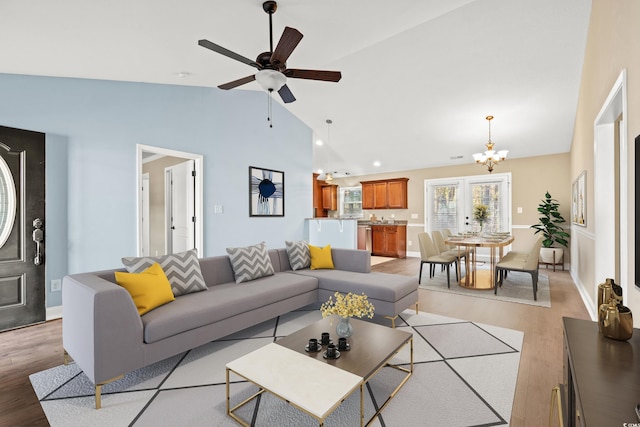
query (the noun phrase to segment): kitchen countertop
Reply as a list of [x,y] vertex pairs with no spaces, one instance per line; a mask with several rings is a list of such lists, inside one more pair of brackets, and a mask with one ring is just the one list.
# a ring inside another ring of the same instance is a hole
[[396,220],[392,222],[386,221],[388,220],[382,221],[376,221],[360,220],[362,221],[358,221],[358,225],[361,226],[367,226],[388,225],[407,225],[408,221],[404,220]]
[[306,220],[316,220],[325,221],[329,220],[338,221],[357,221],[358,226],[388,225],[407,225],[409,221],[405,220],[396,220],[392,222],[388,220],[382,221],[374,221],[364,220],[356,218],[324,217],[315,217],[313,218],[306,218]]

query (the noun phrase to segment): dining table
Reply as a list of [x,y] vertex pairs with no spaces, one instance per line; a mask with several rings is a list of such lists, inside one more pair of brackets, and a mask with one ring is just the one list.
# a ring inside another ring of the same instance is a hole
[[[467,235],[451,235],[444,241],[448,245],[458,247],[459,260],[464,253],[465,276],[461,277],[461,263],[459,262],[457,266],[460,286],[470,289],[483,290],[493,289],[495,287],[496,265],[503,256],[504,248],[509,245],[515,240],[512,235],[505,233],[494,233],[496,234],[480,235],[475,234]],[[478,269],[477,252],[478,248],[488,248],[490,253],[489,265],[490,269]]]

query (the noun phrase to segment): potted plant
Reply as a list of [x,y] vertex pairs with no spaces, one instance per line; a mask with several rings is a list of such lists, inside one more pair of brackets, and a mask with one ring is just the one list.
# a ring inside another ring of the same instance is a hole
[[559,210],[559,202],[551,196],[547,190],[545,197],[539,205],[537,209],[540,214],[539,223],[530,227],[536,230],[534,234],[542,232],[544,237],[540,254],[540,262],[550,264],[563,264],[563,249],[558,247],[554,247],[554,243],[568,248],[568,242],[566,239],[571,236],[559,225],[566,222]]

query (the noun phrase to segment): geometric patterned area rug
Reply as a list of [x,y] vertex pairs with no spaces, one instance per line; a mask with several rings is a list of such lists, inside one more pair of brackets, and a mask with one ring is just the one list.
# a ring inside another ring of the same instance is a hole
[[[75,364],[63,365],[31,375],[30,380],[51,426],[237,426],[236,422],[226,415],[225,364],[321,318],[316,307],[292,312],[128,374],[124,378],[103,387],[101,410],[94,409],[94,386]],[[482,426],[509,425],[523,340],[523,332],[410,310],[406,310],[396,321],[398,329],[412,332],[414,336],[414,374],[371,425],[390,427],[419,426]],[[266,392],[259,401],[246,405],[237,413],[256,426],[317,426],[315,420]],[[368,382],[365,395],[365,417],[370,418],[400,382],[404,374],[395,369],[384,368]],[[326,421],[324,426],[359,426],[360,402],[359,393],[353,393]],[[258,390],[253,384],[237,380],[231,385],[231,402],[238,403]],[[408,366],[410,350],[404,349],[393,358],[392,364]],[[375,317],[371,320],[388,326],[389,320]],[[310,377],[308,386],[313,388],[315,382]]]
[[447,288],[447,281],[446,270],[442,273],[438,267],[433,278],[429,278],[428,265],[424,265],[423,272],[422,282],[418,287],[434,291],[445,292],[481,298],[526,304],[544,307],[551,307],[549,280],[547,275],[539,274],[537,294],[537,301],[533,297],[533,287],[530,273],[510,271],[507,278],[503,282],[502,287],[498,288],[496,296],[493,289],[487,290],[478,290],[465,288],[455,283],[455,272],[451,271],[451,289]]

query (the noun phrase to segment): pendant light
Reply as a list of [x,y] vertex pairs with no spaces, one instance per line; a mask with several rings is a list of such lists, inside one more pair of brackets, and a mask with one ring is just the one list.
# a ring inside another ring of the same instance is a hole
[[327,172],[325,172],[325,179],[324,179],[327,183],[331,183],[333,180],[333,176],[331,172],[329,172],[330,160],[330,125],[332,124],[332,120],[331,119],[327,119],[326,121],[328,130],[327,131],[327,155],[328,161],[327,168]]

